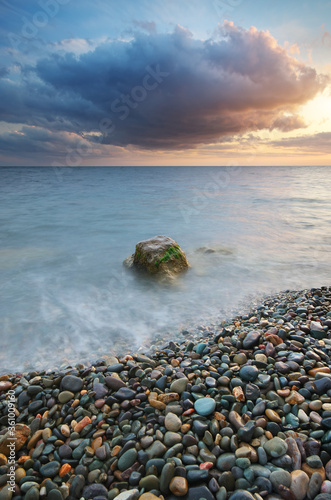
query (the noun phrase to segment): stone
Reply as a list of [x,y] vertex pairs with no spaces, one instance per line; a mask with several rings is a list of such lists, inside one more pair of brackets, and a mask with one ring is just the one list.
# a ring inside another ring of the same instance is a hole
[[188,490],[188,483],[186,478],[178,476],[175,476],[171,479],[169,487],[170,490],[175,496],[180,497],[186,495],[186,494]]
[[142,478],[139,482],[139,486],[140,488],[144,488],[144,490],[149,491],[154,490],[158,490],[159,488],[159,479],[156,475],[152,474],[142,477]]
[[279,485],[283,485],[287,487],[290,487],[291,483],[291,475],[288,471],[284,470],[276,470],[271,473],[269,479],[275,491],[278,492]]
[[8,381],[0,381],[0,392],[2,391],[6,391],[10,389],[12,387],[12,383],[11,382],[7,380]]
[[271,409],[267,409],[265,410],[265,414],[271,422],[281,423],[281,421],[282,421],[280,417],[276,411]]
[[283,455],[287,452],[288,447],[286,442],[278,437],[274,437],[265,443],[263,446],[265,450],[270,456],[275,458],[279,457]]
[[164,455],[164,454],[167,450],[166,446],[161,442],[159,440],[155,440],[152,445],[145,450],[146,454],[147,454],[149,459],[160,457]]
[[147,493],[143,493],[139,498],[139,500],[159,500],[159,497],[150,492],[145,492]]
[[61,381],[61,383],[60,387],[62,391],[69,391],[75,393],[79,392],[82,389],[83,385],[83,380],[80,378],[76,376],[70,375],[65,375]]
[[287,443],[288,447],[287,453],[288,453],[292,460],[292,466],[293,470],[300,470],[301,468],[301,454],[299,450],[298,446],[294,438],[288,437],[290,438],[286,438],[285,442]]
[[113,394],[113,396],[117,399],[121,401],[130,400],[134,399],[136,395],[136,392],[133,390],[127,387],[121,387],[118,391]]
[[58,398],[58,399],[61,404],[65,404],[66,403],[72,399],[74,398],[74,394],[72,392],[68,391],[63,391],[59,393]]
[[161,394],[158,396],[158,400],[163,403],[166,404],[176,401],[179,399],[179,394],[176,392],[170,392],[172,393],[167,393]]
[[[321,492],[323,493],[327,493],[331,494],[331,481],[327,480],[326,480],[322,482],[321,487]],[[316,474],[317,473],[313,474],[316,475]],[[320,476],[319,473],[318,476]]]
[[234,467],[236,462],[236,458],[235,454],[231,453],[224,453],[218,457],[216,464],[218,470],[223,471],[229,471]]
[[152,275],[159,275],[168,278],[173,278],[189,268],[189,264],[186,258],[185,254],[176,241],[166,236],[160,235],[140,242],[136,244],[135,253],[126,259],[123,263],[129,268],[146,272]]
[[58,473],[60,468],[60,463],[56,461],[52,461],[47,463],[40,468],[40,472],[42,476],[51,478],[55,477]]
[[60,458],[66,459],[71,458],[72,454],[72,448],[69,446],[65,444],[61,446],[60,446],[58,450],[58,451]]
[[108,387],[113,390],[116,391],[122,387],[125,387],[126,385],[122,380],[113,376],[108,376],[106,377],[105,378],[105,382]]
[[246,399],[254,401],[256,401],[256,399],[260,397],[261,392],[259,387],[256,385],[251,383],[247,383],[245,391]]
[[252,331],[247,334],[243,341],[243,348],[246,349],[251,349],[258,344],[261,336],[261,332],[256,330],[257,331]]
[[308,463],[303,463],[302,466],[302,470],[307,474],[309,478],[311,477],[313,473],[319,473],[321,476],[323,481],[325,480],[326,476],[324,467],[317,468],[313,468],[308,465]]
[[314,390],[318,393],[316,394],[321,395],[325,393],[329,390],[331,389],[331,378],[325,377],[323,377],[319,379],[315,379],[313,383],[314,387]]
[[255,422],[251,420],[249,420],[244,426],[238,429],[237,433],[237,437],[239,441],[243,441],[247,443],[249,443],[252,439],[255,429]]
[[118,466],[119,470],[123,471],[131,467],[136,460],[138,452],[135,448],[132,448],[128,450],[119,458],[118,462]]
[[47,495],[47,500],[63,500],[63,497],[60,491],[56,489],[52,489]]
[[202,416],[206,416],[209,415],[215,411],[216,406],[216,402],[213,398],[209,398],[205,397],[206,398],[201,398],[195,401],[194,406],[195,409],[198,414]]
[[254,365],[245,365],[241,367],[239,374],[242,379],[247,382],[254,382],[258,376],[259,372],[258,368]]
[[[307,496],[309,500],[314,500],[316,496],[320,493],[321,489],[323,483],[321,475],[318,473],[314,473],[311,477],[309,481]],[[331,490],[331,488],[329,492],[330,494]]]
[[237,489],[229,498],[229,500],[255,500],[253,495],[249,492],[247,490]]
[[233,358],[233,362],[239,364],[237,365],[242,365],[246,363],[247,361],[247,357],[245,353],[236,353]]
[[94,498],[98,496],[105,497],[107,497],[108,491],[104,485],[100,484],[93,484],[86,486],[83,490],[83,497],[87,500],[91,498]]
[[331,460],[330,460],[326,463],[325,468],[326,478],[331,481]]
[[179,430],[181,428],[182,422],[180,418],[175,414],[171,412],[170,412],[166,415],[164,424],[167,430],[175,432]]
[[15,425],[14,436],[8,431],[4,435],[0,436],[0,453],[8,457],[10,453],[9,445],[15,442],[15,448],[16,452],[22,448],[26,442],[31,432],[30,427],[24,424],[19,423]]
[[195,483],[204,481],[208,479],[209,474],[208,469],[199,469],[201,470],[191,469],[193,470],[188,470],[187,475],[187,476],[188,483]]
[[232,410],[229,414],[229,420],[231,423],[236,429],[237,430],[245,425],[241,417],[236,411]]
[[311,455],[306,458],[306,463],[312,468],[319,468],[323,467],[323,465],[322,461],[318,455]]
[[299,470],[296,470],[291,472],[291,482],[290,489],[294,495],[296,500],[304,500],[308,491],[309,479],[308,475],[303,471]]
[[40,495],[39,492],[39,488],[36,486],[32,486],[27,492],[24,497],[25,500],[39,500]]
[[82,491],[85,484],[85,479],[83,475],[79,474],[74,477],[74,478],[70,486],[69,492],[72,497],[76,498],[80,498],[81,494]]
[[285,400],[285,402],[291,404],[291,405],[298,404],[298,405],[304,402],[305,400],[305,398],[298,392],[294,390],[293,390]]
[[38,483],[34,481],[27,481],[23,483],[20,488],[22,493],[27,493],[27,492],[30,488],[38,486]]
[[170,391],[175,393],[180,394],[185,391],[188,381],[189,380],[185,377],[183,377],[173,381],[170,386]]
[[9,484],[7,484],[1,489],[0,494],[0,500],[11,500],[13,495],[13,493]]
[[164,444],[169,448],[170,448],[176,444],[181,442],[182,440],[182,436],[178,433],[173,432],[171,431],[167,431],[164,436]]
[[197,500],[203,499],[208,500],[214,500],[214,496],[210,491],[205,485],[200,485],[202,486],[190,487],[187,495],[187,499],[185,497],[185,500]]
[[169,462],[171,463],[167,463],[163,466],[162,471],[160,477],[160,490],[162,494],[166,494],[169,493],[169,486],[170,482],[174,476],[175,470],[175,466],[174,462]]
[[96,393],[94,397],[95,399],[96,400],[104,398],[108,393],[108,389],[106,388],[104,384],[99,383],[95,383],[93,386],[93,389],[95,393]]

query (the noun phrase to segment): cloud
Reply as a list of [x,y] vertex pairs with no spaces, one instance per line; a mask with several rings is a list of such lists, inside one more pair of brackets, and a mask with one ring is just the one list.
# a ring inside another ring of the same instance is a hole
[[326,46],[327,47],[331,47],[331,34],[329,32],[325,31],[322,36],[322,44]]
[[270,128],[270,130],[277,129],[281,130],[283,132],[288,132],[292,130],[306,127],[305,121],[304,121],[303,117],[302,117],[298,115],[285,115],[281,116],[278,116],[272,124]]
[[[135,34],[132,39],[108,40],[86,53],[57,53],[39,60],[35,65],[22,67],[21,82],[0,80],[0,92],[3,98],[0,107],[2,118],[10,122],[46,128],[50,131],[82,134],[90,141],[101,141],[97,133],[103,133],[103,143],[118,146],[132,145],[147,149],[189,149],[201,144],[217,143],[224,137],[273,128],[288,131],[305,126],[302,119],[296,115],[297,107],[311,99],[327,85],[326,77],[317,74],[315,69],[298,61],[286,52],[269,33],[253,28],[246,30],[226,21],[219,29],[216,38],[207,40],[198,40],[187,30],[179,26],[171,34],[157,34],[150,30],[149,34]],[[66,42],[63,47],[73,48]],[[79,47],[85,46],[80,40]]]
[[330,150],[331,132],[322,132],[311,135],[305,135],[298,137],[285,138],[280,141],[273,141],[269,143],[272,146],[291,149],[296,149],[303,154],[307,154],[308,152],[316,154],[331,154]]
[[[81,141],[82,148],[85,140],[75,134],[66,132],[52,132],[43,128],[25,126],[18,130],[11,132],[6,132],[0,135],[0,150],[3,152],[11,152],[16,153],[21,147],[25,154],[40,152],[39,153],[57,154],[61,151],[69,151],[78,147],[78,141]],[[85,146],[89,145],[86,140]],[[91,149],[90,144],[88,149]]]
[[156,34],[156,26],[155,22],[143,21],[133,20],[133,24],[138,27],[141,28],[147,32],[151,34]]
[[0,67],[0,79],[5,77],[9,75],[9,70],[5,67]]

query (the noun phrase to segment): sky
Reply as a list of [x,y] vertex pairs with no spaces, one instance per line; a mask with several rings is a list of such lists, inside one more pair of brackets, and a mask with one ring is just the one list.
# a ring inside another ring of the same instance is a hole
[[0,166],[48,166],[213,165],[312,165],[331,165],[331,1],[270,0],[47,0],[0,0]]

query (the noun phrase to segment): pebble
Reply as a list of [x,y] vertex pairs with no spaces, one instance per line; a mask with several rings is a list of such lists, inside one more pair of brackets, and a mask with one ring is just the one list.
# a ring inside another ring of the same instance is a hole
[[274,437],[268,441],[264,444],[264,448],[268,455],[269,455],[276,458],[281,456],[285,454],[287,451],[288,446],[286,442],[278,437]]
[[62,391],[58,396],[58,398],[59,402],[63,404],[68,402],[69,401],[74,398],[74,396],[73,392],[67,391]]
[[169,487],[170,491],[176,496],[180,497],[186,495],[186,494],[188,490],[188,483],[186,478],[184,477],[176,476],[171,479]]
[[291,475],[288,471],[284,470],[276,470],[271,473],[269,478],[275,492],[278,492],[279,485],[283,485],[287,487],[290,487],[291,483]]
[[242,379],[247,382],[254,382],[256,379],[259,373],[259,371],[257,367],[253,365],[245,365],[241,367],[239,374]]
[[52,478],[56,476],[59,471],[60,467],[60,466],[59,462],[55,461],[51,461],[44,465],[40,468],[40,473],[45,477]]
[[194,407],[197,413],[202,416],[206,416],[209,415],[214,412],[214,411],[216,407],[216,402],[213,398],[209,398],[205,397],[205,398],[198,399],[194,404]]
[[70,375],[65,375],[61,381],[61,389],[64,391],[69,391],[75,393],[81,390],[83,386],[83,382],[82,379],[76,376]]
[[159,497],[150,492],[146,492],[139,496],[139,500],[155,500],[159,499]]
[[137,457],[138,451],[134,448],[132,448],[128,450],[119,458],[118,465],[119,470],[123,471],[127,469],[132,466],[135,461]]
[[188,381],[189,380],[185,377],[184,377],[173,381],[171,385],[170,386],[170,391],[173,392],[180,394],[185,391]]
[[243,342],[243,348],[246,349],[251,349],[258,344],[261,336],[261,332],[257,331],[250,331],[246,336]]
[[[309,500],[314,500],[320,491],[324,491],[322,489],[322,485],[323,483],[321,475],[318,473],[313,473],[309,481],[307,496]],[[330,490],[325,492],[331,493],[331,488]],[[331,487],[331,482],[330,485]]]
[[242,490],[238,489],[237,491],[232,494],[229,498],[229,500],[255,500],[254,496],[249,492],[245,490]]
[[13,493],[9,484],[7,484],[1,489],[0,494],[0,500],[11,500],[13,495]]
[[164,424],[167,430],[175,432],[179,430],[181,427],[182,423],[181,419],[175,414],[170,412],[166,415]]
[[303,471],[297,470],[291,472],[291,482],[290,489],[294,495],[295,499],[296,500],[304,500],[308,491],[309,479],[308,475]]
[[331,497],[331,326],[331,288],[325,288],[302,291],[288,291],[266,299],[247,314],[213,328],[198,330],[159,348],[156,344],[154,353],[102,358],[87,368],[82,365],[45,372],[0,377],[0,497],[11,500],[11,492],[6,490],[9,434],[6,428],[6,392],[13,386],[17,395],[16,453],[17,469],[15,475],[22,496],[28,499],[95,498],[99,500],[139,500],[154,500],[162,496],[170,500],[180,497],[186,500],[242,500],[246,499],[325,500]]

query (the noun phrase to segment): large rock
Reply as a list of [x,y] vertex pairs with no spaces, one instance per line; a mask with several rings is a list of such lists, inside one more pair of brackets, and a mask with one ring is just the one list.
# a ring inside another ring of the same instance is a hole
[[137,243],[135,253],[126,259],[123,263],[130,268],[145,271],[149,274],[172,278],[178,274],[188,269],[189,264],[186,258],[185,254],[176,241],[166,236],[159,235],[147,240]]

